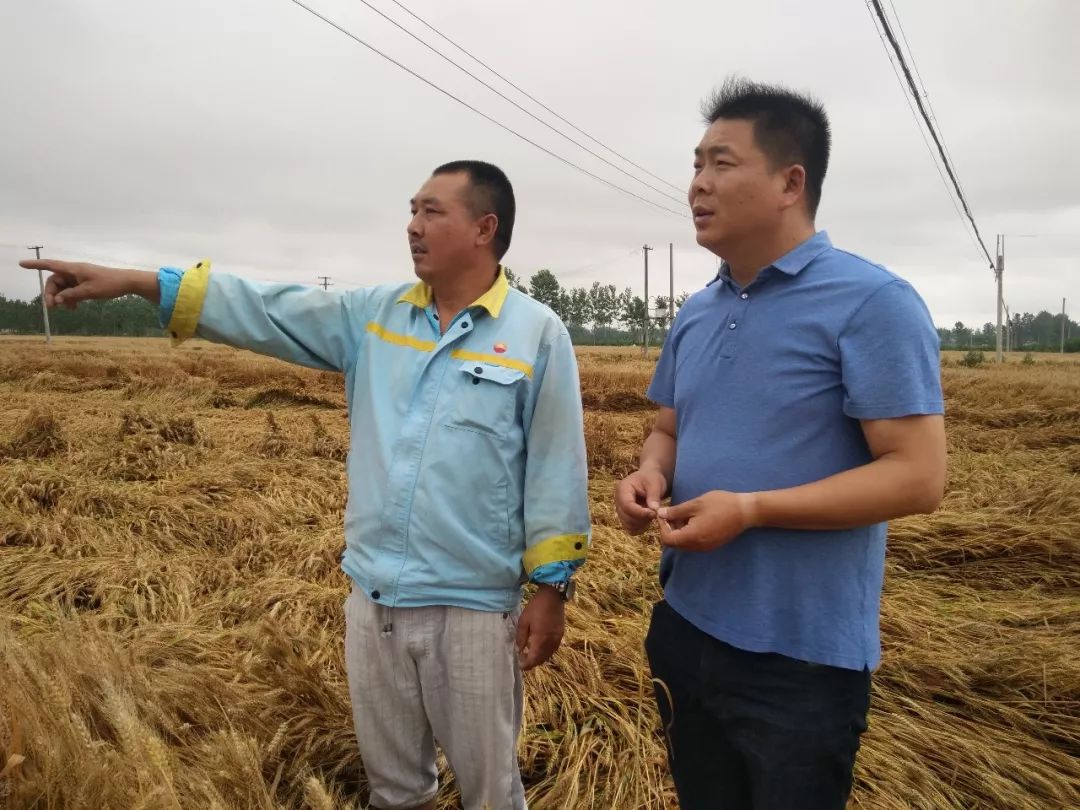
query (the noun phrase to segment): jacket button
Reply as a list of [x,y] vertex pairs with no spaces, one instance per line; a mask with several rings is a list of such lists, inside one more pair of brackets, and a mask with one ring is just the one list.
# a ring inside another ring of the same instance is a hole
[[478,379],[474,377],[472,380],[472,384],[475,385],[479,385],[480,383],[479,377]]
[[478,374],[482,374],[483,372],[483,368],[479,366],[478,366],[474,368],[474,373]]
[[575,550],[581,550],[582,548],[582,544],[581,542],[577,542],[576,544],[575,542]]
[[374,590],[371,594],[372,599],[377,600],[379,599],[381,595],[379,590]]

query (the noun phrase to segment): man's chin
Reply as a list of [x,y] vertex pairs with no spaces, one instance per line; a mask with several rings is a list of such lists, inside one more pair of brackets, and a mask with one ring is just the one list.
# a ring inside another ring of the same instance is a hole
[[708,230],[704,229],[696,231],[695,235],[698,245],[707,249],[710,249],[716,243],[716,238],[714,234],[710,234]]

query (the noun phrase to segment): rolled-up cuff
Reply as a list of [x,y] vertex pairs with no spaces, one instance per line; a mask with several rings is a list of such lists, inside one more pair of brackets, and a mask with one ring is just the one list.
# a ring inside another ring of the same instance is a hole
[[532,579],[534,572],[539,568],[550,563],[565,562],[576,562],[579,567],[586,557],[588,542],[588,536],[584,534],[568,534],[549,537],[527,548],[523,558],[523,566],[527,575]]
[[158,272],[158,280],[160,301],[159,306],[159,323],[162,329],[166,329],[171,321],[183,275],[183,271],[174,267],[161,267]]
[[[183,273],[176,295],[167,328],[172,339],[172,345],[176,346],[193,336],[197,328],[209,281],[210,264],[209,260],[203,260]],[[161,302],[164,310],[164,294]]]
[[537,584],[555,585],[569,581],[577,569],[584,563],[583,559],[552,562],[538,566],[531,574],[530,581]]

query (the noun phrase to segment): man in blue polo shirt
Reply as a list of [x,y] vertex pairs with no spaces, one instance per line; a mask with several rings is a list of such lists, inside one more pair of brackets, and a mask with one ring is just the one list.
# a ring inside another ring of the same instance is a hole
[[686,303],[672,326],[648,394],[661,407],[636,471],[616,486],[616,508],[626,530],[638,534],[657,520],[664,546],[660,574],[666,597],[655,607],[646,645],[669,749],[669,759],[682,810],[816,810],[846,806],[860,735],[866,728],[871,672],[880,662],[878,618],[888,519],[935,510],[943,494],[946,456],[938,339],[926,306],[909,284],[882,267],[834,247],[814,222],[829,155],[829,123],[819,102],[779,87],[738,80],[727,83],[703,105],[708,128],[697,149],[689,196],[698,243],[725,260],[716,279]]

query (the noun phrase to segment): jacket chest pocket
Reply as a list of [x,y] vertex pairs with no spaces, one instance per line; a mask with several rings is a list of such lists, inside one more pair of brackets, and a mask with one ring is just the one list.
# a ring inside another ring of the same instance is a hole
[[447,410],[447,415],[443,423],[445,427],[500,437],[504,436],[513,424],[520,384],[526,375],[522,371],[482,362],[467,361],[460,364],[457,369],[451,368],[447,374],[458,374],[458,381],[448,389],[453,399]]

